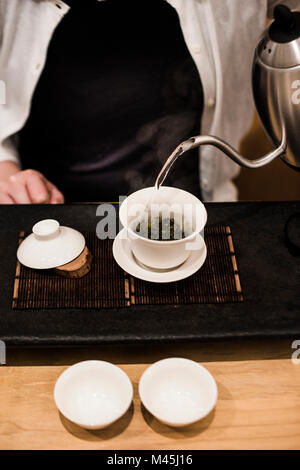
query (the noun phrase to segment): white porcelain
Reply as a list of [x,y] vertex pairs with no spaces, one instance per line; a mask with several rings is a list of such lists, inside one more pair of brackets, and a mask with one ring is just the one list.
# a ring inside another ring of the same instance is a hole
[[78,231],[68,227],[60,226],[59,222],[53,219],[46,219],[37,223],[33,226],[32,233],[20,245],[17,252],[17,259],[25,266],[36,269],[48,269],[57,267],[65,264],[73,260],[80,255],[85,246],[85,237]]
[[[204,226],[207,220],[207,212],[202,202],[192,194],[174,187],[161,186],[158,192],[152,187],[142,189],[132,194],[124,200],[120,207],[119,215],[122,225],[127,229],[128,235],[132,241],[131,247],[136,258],[145,265],[157,269],[169,269],[180,265],[188,258],[192,249],[200,250],[199,241],[203,243]],[[182,239],[167,241],[162,241],[144,238],[131,229],[134,221],[138,221],[139,217],[149,205],[151,202],[167,207],[175,207],[174,213],[182,211],[184,215],[184,221],[190,219],[190,225],[192,229],[192,233],[188,236]],[[200,232],[202,236],[201,240],[197,236]]]
[[150,282],[160,283],[175,282],[186,278],[190,276],[200,269],[206,260],[207,252],[205,242],[200,250],[191,252],[189,257],[184,263],[177,267],[172,269],[158,270],[150,268],[140,263],[133,254],[131,247],[131,240],[126,235],[126,229],[124,228],[116,237],[113,244],[113,255],[115,260],[124,271],[137,278]]
[[140,379],[139,388],[139,392],[141,400],[146,409],[159,420],[168,425],[178,427],[189,425],[203,418],[209,414],[216,404],[218,392],[216,383],[213,377],[208,370],[196,362],[183,358],[167,358],[159,361],[147,368]]
[[61,374],[56,383],[54,391],[54,397],[56,405],[60,412],[69,420],[81,427],[88,429],[100,429],[108,426],[120,418],[128,409],[132,401],[133,395],[133,388],[130,380],[126,373],[118,367],[108,362],[95,360],[80,362],[68,368]]

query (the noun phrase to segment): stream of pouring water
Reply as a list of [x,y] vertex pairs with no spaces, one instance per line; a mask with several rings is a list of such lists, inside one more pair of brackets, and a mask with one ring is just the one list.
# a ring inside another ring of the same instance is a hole
[[156,179],[152,195],[147,202],[144,209],[148,209],[152,206],[150,205],[159,203],[159,190],[161,186],[165,180],[171,168],[178,158],[179,156],[194,146],[195,138],[191,138],[179,144],[171,154],[166,161]]
[[171,154],[166,161],[157,177],[151,195],[147,201],[142,211],[132,220],[130,225],[134,226],[138,224],[141,219],[142,219],[150,213],[151,213],[151,207],[154,205],[158,205],[162,201],[159,201],[160,196],[159,189],[165,180],[171,168],[181,154],[185,152],[194,146],[195,140],[193,137],[183,142],[178,145]]

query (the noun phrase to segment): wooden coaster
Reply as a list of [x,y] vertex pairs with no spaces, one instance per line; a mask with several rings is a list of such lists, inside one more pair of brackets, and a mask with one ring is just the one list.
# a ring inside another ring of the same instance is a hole
[[88,274],[91,268],[92,260],[92,256],[86,245],[83,251],[77,258],[70,262],[64,265],[54,268],[54,272],[62,276],[69,278],[80,278]]

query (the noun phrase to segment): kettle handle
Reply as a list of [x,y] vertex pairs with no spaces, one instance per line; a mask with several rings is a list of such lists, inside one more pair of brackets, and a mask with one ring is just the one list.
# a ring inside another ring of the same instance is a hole
[[179,156],[191,149],[204,145],[211,145],[216,147],[222,151],[232,160],[241,166],[248,168],[259,168],[271,162],[276,158],[281,156],[285,153],[287,145],[286,140],[286,132],[283,125],[282,132],[282,139],[280,145],[275,149],[258,159],[252,160],[245,158],[236,151],[233,147],[223,140],[212,135],[201,136],[201,135],[192,137],[178,145],[167,160],[159,173],[155,183],[156,190],[163,184],[163,183],[173,165]]

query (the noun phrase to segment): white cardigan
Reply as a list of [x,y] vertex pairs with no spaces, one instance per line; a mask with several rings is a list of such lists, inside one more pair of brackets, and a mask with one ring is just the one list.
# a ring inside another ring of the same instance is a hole
[[[283,3],[283,0],[222,0],[167,0],[177,10],[186,43],[198,69],[203,84],[205,101],[201,133],[217,135],[236,147],[249,127],[253,114],[253,103],[251,87],[251,68],[254,49],[264,28],[267,15],[276,3]],[[0,0],[0,100],[6,87],[6,96],[0,104],[0,161],[8,160],[19,161],[16,145],[17,133],[24,125],[30,112],[31,99],[46,60],[48,44],[56,27],[69,8],[62,0]],[[209,201],[225,201],[236,200],[236,189],[231,180],[238,174],[239,167],[213,146],[201,147],[200,166],[200,179],[204,200]],[[294,8],[300,8],[300,0],[285,0],[286,3]]]

